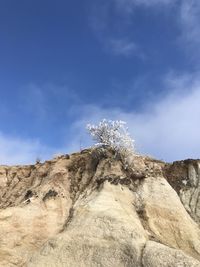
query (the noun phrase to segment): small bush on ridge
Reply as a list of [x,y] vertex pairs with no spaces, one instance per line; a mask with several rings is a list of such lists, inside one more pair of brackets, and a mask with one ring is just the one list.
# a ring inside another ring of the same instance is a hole
[[131,138],[127,127],[125,127],[126,122],[119,120],[114,121],[110,120],[103,119],[98,125],[94,125],[90,124],[87,125],[86,128],[92,137],[95,142],[96,140],[95,146],[100,147],[109,147],[115,151],[116,155],[120,155],[126,166],[128,163],[129,157],[134,154],[135,150],[134,145],[134,140]]

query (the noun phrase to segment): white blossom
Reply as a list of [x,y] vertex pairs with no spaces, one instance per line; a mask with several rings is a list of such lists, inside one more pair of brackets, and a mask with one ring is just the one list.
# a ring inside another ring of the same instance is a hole
[[119,120],[114,121],[110,120],[103,119],[98,125],[94,125],[90,124],[87,125],[86,128],[92,136],[93,140],[97,142],[94,146],[107,146],[111,147],[114,151],[121,153],[127,156],[132,153],[134,152],[134,141],[135,140],[131,139],[127,126],[125,128],[126,122]]

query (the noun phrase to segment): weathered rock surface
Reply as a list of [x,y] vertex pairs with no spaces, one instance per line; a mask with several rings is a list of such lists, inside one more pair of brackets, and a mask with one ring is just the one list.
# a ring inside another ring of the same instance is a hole
[[200,262],[191,257],[187,255],[183,252],[179,250],[170,248],[159,243],[151,241],[148,241],[145,247],[143,252],[143,256],[142,260],[143,266],[150,267],[179,267],[198,267]]
[[184,161],[174,162],[173,164],[169,165],[166,166],[166,174],[169,179],[168,179],[171,184],[176,190],[179,195],[181,200],[184,205],[184,206],[193,219],[198,223],[200,223],[200,160],[193,160],[189,159]]
[[125,169],[121,160],[115,157],[111,150],[101,154],[96,148],[69,155],[64,155],[50,161],[29,166],[0,166],[0,266],[5,267],[21,266],[34,267],[86,266],[125,267],[190,267],[200,267],[200,231],[199,227],[200,219],[200,160],[187,160],[169,164],[146,157],[140,156],[134,156],[130,167]]

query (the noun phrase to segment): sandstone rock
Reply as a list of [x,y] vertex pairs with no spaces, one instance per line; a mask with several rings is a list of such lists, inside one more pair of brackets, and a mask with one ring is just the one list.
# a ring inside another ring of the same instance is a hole
[[19,266],[28,267],[55,267],[68,266],[73,267],[78,266],[133,267],[200,266],[200,261],[199,198],[199,182],[200,176],[199,161],[191,160],[182,161],[169,164],[147,157],[137,155],[132,158],[129,168],[125,168],[120,159],[115,157],[112,151],[108,150],[103,152],[93,149],[88,149],[79,153],[75,153],[69,156],[59,156],[51,161],[29,166],[0,166],[0,267],[7,267]]
[[161,244],[156,242],[148,241],[143,252],[143,256],[142,261],[144,266],[147,267],[195,267],[199,267],[200,266],[200,262],[191,257],[188,256],[180,250],[170,248]]
[[176,190],[179,195],[182,202],[184,206],[188,212],[197,223],[200,224],[200,169],[200,160],[184,160],[186,161],[174,162],[172,165],[168,164],[166,170],[165,168],[165,173],[168,179],[168,180]]
[[133,207],[133,196],[128,189],[120,185],[111,185],[107,181],[98,192],[94,192],[86,199],[79,199],[74,207],[74,213],[72,219],[64,231],[56,238],[47,242],[40,251],[36,253],[27,266],[69,266],[73,267],[78,266],[140,266],[141,260],[141,252],[147,238],[147,236]]
[[174,248],[181,249],[189,255],[193,256],[198,259],[200,259],[200,230],[197,224],[194,222],[186,211],[179,198],[177,194],[164,178],[165,177],[158,177],[156,180],[153,176],[143,181],[136,192],[138,199],[139,206],[138,209],[149,233],[153,239],[158,241],[164,244]]

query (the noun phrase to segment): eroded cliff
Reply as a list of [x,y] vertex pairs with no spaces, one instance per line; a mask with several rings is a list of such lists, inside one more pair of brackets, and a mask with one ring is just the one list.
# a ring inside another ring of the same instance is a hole
[[46,266],[53,267],[68,266],[72,267],[83,266],[103,266],[107,267],[116,266],[137,267],[200,266],[200,231],[199,227],[200,219],[200,160],[187,160],[169,164],[147,157],[134,155],[129,168],[125,168],[120,159],[115,157],[114,153],[109,150],[103,153],[94,148],[70,155],[64,155],[50,161],[29,166],[0,166],[0,266],[12,267],[17,266],[41,267]]

